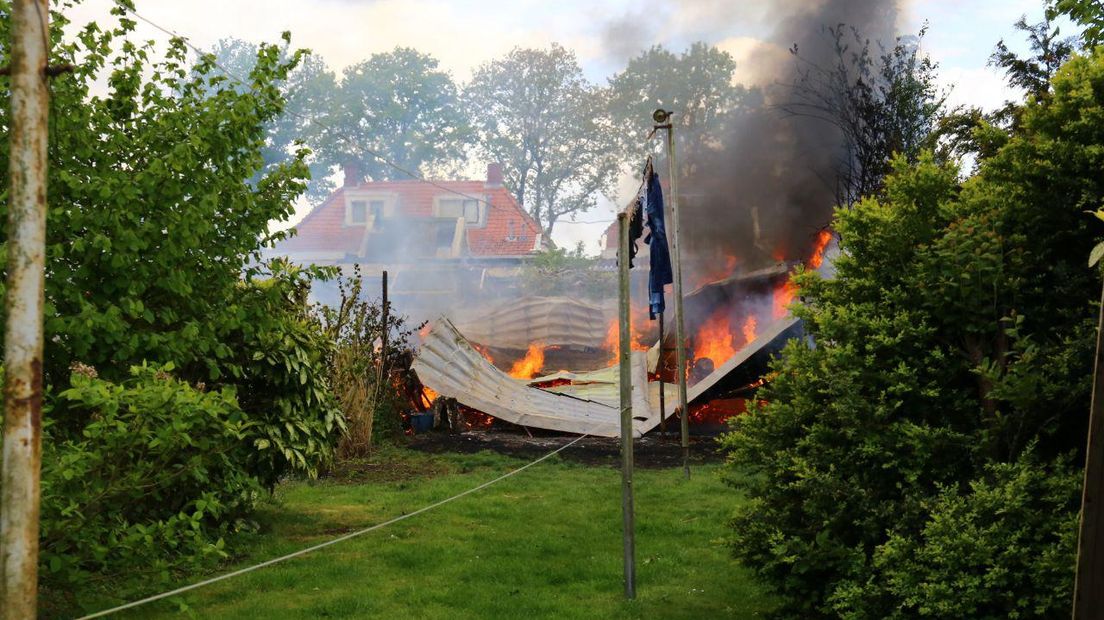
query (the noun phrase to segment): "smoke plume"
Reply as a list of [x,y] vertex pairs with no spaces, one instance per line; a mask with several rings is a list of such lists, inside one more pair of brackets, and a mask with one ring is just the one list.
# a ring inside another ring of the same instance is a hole
[[[829,224],[837,195],[837,175],[846,155],[842,133],[832,123],[821,118],[790,114],[778,109],[793,97],[792,87],[809,61],[829,70],[839,60],[829,28],[844,26],[875,42],[892,46],[899,12],[897,3],[883,0],[823,0],[819,2],[792,1],[747,3],[734,11],[751,16],[753,3],[760,13],[753,15],[768,32],[763,45],[752,52],[738,72],[754,78],[762,95],[762,104],[738,108],[727,120],[721,144],[699,153],[688,153],[689,161],[679,169],[691,171],[682,183],[684,245],[691,259],[690,271],[714,268],[707,264],[731,256],[745,269],[752,269],[783,259],[805,259],[819,229]],[[684,2],[695,5],[696,15],[720,24],[723,2]]]

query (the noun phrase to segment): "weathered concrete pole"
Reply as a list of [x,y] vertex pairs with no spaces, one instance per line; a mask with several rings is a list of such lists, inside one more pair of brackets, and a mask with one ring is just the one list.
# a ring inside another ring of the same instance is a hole
[[10,196],[8,227],[8,261],[4,363],[4,415],[2,461],[0,473],[0,612],[5,620],[22,620],[36,617],[40,486],[42,375],[48,99],[46,80],[49,11],[47,0],[13,0],[12,9]]

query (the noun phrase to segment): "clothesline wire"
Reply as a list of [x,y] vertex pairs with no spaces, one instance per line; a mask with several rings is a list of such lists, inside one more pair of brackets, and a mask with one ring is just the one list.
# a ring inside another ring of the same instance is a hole
[[413,517],[476,492],[515,475],[554,456],[589,436],[584,434],[537,459],[486,482],[416,510],[377,524],[253,565],[191,584],[81,617],[79,620],[88,620],[105,616],[167,598],[235,577],[301,556]]
[[[253,92],[253,87],[244,79],[220,63],[210,51],[204,51],[194,44],[191,39],[157,23],[139,13],[119,0],[113,0],[116,5],[137,19],[171,37],[178,39],[199,56],[205,58],[225,75]],[[468,194],[427,178],[398,164],[376,151],[362,145],[361,149],[383,164],[413,180],[427,184],[448,193],[484,204],[489,208],[493,208],[493,204],[485,198]],[[317,126],[321,129],[328,130],[352,142],[355,142],[339,128],[293,110],[285,109],[285,113]],[[612,223],[615,219],[594,221],[577,221],[565,220],[557,223],[588,224],[599,224]]]

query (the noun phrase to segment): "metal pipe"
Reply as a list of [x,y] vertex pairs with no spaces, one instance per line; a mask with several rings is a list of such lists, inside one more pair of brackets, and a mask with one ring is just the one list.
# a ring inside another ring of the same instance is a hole
[[678,387],[681,439],[684,473],[686,478],[690,479],[689,456],[689,426],[687,396],[687,365],[686,338],[683,305],[683,286],[681,264],[681,247],[680,214],[678,206],[678,179],[673,124],[669,122],[665,127],[667,134],[667,147],[671,203],[673,269],[676,333]]
[[13,0],[12,9],[10,196],[8,223],[8,265],[4,357],[4,415],[2,459],[0,479],[0,616],[8,620],[29,619],[36,616],[40,484],[44,287],[48,98],[46,75],[48,51],[48,0]]
[[628,215],[623,212],[618,214],[619,234],[618,268],[619,274],[619,369],[621,428],[623,541],[625,598],[635,599],[635,549],[633,493],[632,482],[634,462],[633,453],[631,362],[631,346],[629,256],[629,226]]
[[667,429],[666,422],[665,392],[664,371],[664,341],[665,337],[664,330],[664,313],[660,312],[658,316],[659,324],[659,352],[657,364],[657,375],[659,379],[659,396],[660,418],[660,431],[663,436],[666,436]]
[[1098,315],[1098,327],[1092,392],[1088,425],[1088,432],[1075,575],[1073,610],[1073,620],[1096,620],[1104,618],[1104,551],[1101,547],[1101,529],[1104,524],[1104,511],[1099,503],[1104,500],[1104,396],[1101,392],[1104,388],[1104,288],[1102,288],[1101,305]]

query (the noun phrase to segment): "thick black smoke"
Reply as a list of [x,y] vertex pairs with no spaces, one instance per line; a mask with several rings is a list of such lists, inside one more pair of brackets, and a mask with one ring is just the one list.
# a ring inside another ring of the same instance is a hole
[[[754,269],[781,259],[796,260],[807,258],[818,231],[830,222],[837,197],[837,177],[846,156],[843,136],[834,124],[823,119],[789,113],[782,109],[795,97],[793,87],[811,62],[827,70],[840,62],[829,28],[852,28],[871,41],[875,51],[879,41],[890,47],[893,43],[899,11],[895,0],[823,0],[819,2],[762,0],[757,3],[711,3],[713,24],[724,23],[725,4],[730,11],[746,14],[753,10],[746,5],[754,4],[761,13],[755,16],[770,33],[763,44],[737,70],[754,76],[763,97],[759,103],[736,110],[728,120],[721,145],[698,153],[687,153],[692,160],[679,168],[691,171],[679,189],[684,198],[682,216],[686,253],[691,259],[690,272],[714,273],[719,257],[734,256],[744,269]],[[702,12],[702,2],[685,2]]]

